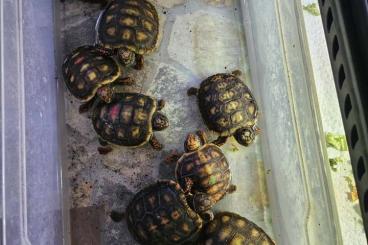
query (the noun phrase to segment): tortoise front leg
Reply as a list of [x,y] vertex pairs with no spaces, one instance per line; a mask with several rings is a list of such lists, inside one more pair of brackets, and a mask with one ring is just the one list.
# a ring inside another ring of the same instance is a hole
[[187,94],[189,96],[197,96],[199,91],[198,88],[192,87],[188,89]]
[[179,152],[176,150],[172,150],[174,151],[171,151],[169,155],[165,158],[164,162],[167,164],[172,164],[177,162],[183,154],[183,152]]
[[135,57],[135,64],[134,69],[138,70],[142,70],[144,66],[144,59],[143,55],[136,54]]
[[198,130],[197,133],[197,134],[200,138],[203,143],[203,144],[207,144],[207,142],[208,142],[206,133],[202,130]]
[[216,140],[212,142],[214,144],[218,146],[221,146],[225,144],[228,138],[228,136],[219,136]]
[[149,142],[155,150],[162,150],[163,148],[163,146],[153,134]]

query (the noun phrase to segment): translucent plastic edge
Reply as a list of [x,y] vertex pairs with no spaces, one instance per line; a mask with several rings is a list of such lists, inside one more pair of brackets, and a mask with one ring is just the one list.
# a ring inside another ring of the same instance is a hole
[[[312,77],[307,74],[312,71],[310,64],[310,59],[304,37],[304,33],[303,21],[300,14],[301,8],[300,4],[293,2],[280,0],[273,3],[268,2],[265,4],[275,4],[275,9],[274,16],[269,16],[276,19],[279,30],[280,42],[284,47],[280,47],[285,55],[283,65],[284,66],[279,68],[284,70],[286,82],[292,85],[293,82],[291,77],[293,73],[292,67],[288,65],[287,60],[291,54],[287,53],[285,49],[286,42],[291,40],[284,40],[283,30],[287,30],[293,25],[298,25],[298,38],[299,44],[302,48],[302,56],[292,58],[298,58],[298,62],[303,64],[305,79],[303,82],[307,84],[313,84]],[[341,244],[341,236],[338,222],[336,205],[333,198],[333,191],[331,181],[331,177],[326,169],[326,149],[321,138],[323,137],[318,109],[315,98],[315,90],[312,86],[308,86],[308,90],[311,100],[309,101],[311,109],[315,111],[313,118],[315,128],[317,132],[311,137],[315,143],[315,153],[318,154],[318,165],[320,182],[325,186],[321,186],[326,203],[325,211],[329,218],[328,222],[330,234],[324,234],[330,236],[335,244]],[[252,24],[257,13],[251,13],[253,4],[265,1],[253,0],[242,0],[241,3],[245,10],[243,14],[246,37],[248,48],[252,79],[255,86],[255,95],[261,99],[260,107],[261,109],[268,105],[262,104],[262,98],[256,81],[259,81],[260,74],[264,72],[263,67],[268,65],[261,60],[258,50],[265,47],[260,46],[257,41],[262,30],[255,33]],[[302,235],[300,234],[291,234],[284,226],[283,220],[289,217],[280,217],[278,212],[282,210],[287,214],[287,207],[283,206],[278,194],[285,191],[288,187],[281,189],[277,184],[277,176],[271,175],[267,177],[267,185],[269,193],[274,233],[279,244],[290,244],[290,237]],[[262,145],[262,151],[266,168],[276,168],[278,163],[274,162],[275,157],[271,149],[276,147],[267,143],[267,139],[272,136],[272,132],[264,132],[261,137]],[[309,209],[314,205],[311,201],[309,196],[311,191],[308,187],[310,184],[310,174],[305,162],[301,159],[301,168],[303,172],[306,198],[310,201],[305,208]],[[303,244],[312,244],[318,240],[315,234],[311,234],[308,223],[310,218],[310,211],[308,211],[305,220],[305,239],[299,238]],[[293,118],[295,126],[298,127],[302,119],[294,115]],[[303,159],[304,149],[299,147],[300,158]],[[291,107],[295,106],[295,101],[291,93]],[[288,18],[287,26],[280,18]],[[263,31],[264,39],[268,34]],[[271,14],[263,12],[263,15]],[[297,137],[305,137],[299,134]],[[267,120],[273,120],[268,117]],[[293,206],[293,203],[288,204]],[[296,88],[289,88],[292,90]]]

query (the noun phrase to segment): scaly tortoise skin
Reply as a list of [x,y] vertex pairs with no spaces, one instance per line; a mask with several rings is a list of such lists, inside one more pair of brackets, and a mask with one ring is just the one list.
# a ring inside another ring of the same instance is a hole
[[157,47],[159,32],[159,18],[155,6],[148,1],[144,0],[112,0],[107,6],[100,16],[97,28],[97,36],[96,41],[97,45],[107,50],[107,52],[116,53],[123,65],[127,66],[135,63],[135,69],[143,69],[143,55],[151,53]]
[[[94,109],[92,117],[92,122],[95,130],[101,139],[106,142],[111,144],[129,147],[138,147],[150,142],[155,149],[161,149],[162,145],[157,140],[153,134],[153,130],[163,130],[169,126],[168,118],[160,112],[164,105],[164,101],[156,101],[156,99],[146,95],[138,93],[122,93],[124,92],[115,94],[115,95],[111,103],[106,103],[102,102],[98,103]],[[113,149],[109,148],[104,148],[99,148],[100,153],[105,154]]]
[[187,244],[196,240],[202,227],[203,223],[202,218],[188,206],[184,193],[180,187],[176,182],[169,180],[163,180],[147,187],[138,192],[133,198],[126,209],[127,221],[128,229],[137,241],[142,244],[155,245]]
[[241,216],[237,214],[229,212],[222,212],[217,214],[216,214],[214,219],[205,226],[202,232],[201,237],[200,245],[275,245],[274,241],[266,234],[264,230],[252,222]]
[[[204,131],[198,131],[197,134],[188,134],[185,144],[185,152],[176,163],[176,178],[178,182],[184,190],[194,195],[194,200],[193,205],[196,211],[201,212],[205,212],[209,210],[228,193],[232,193],[237,188],[231,184],[231,173],[227,159],[220,148],[214,144],[208,143]],[[212,202],[208,205],[204,205],[200,202],[204,195]],[[196,195],[199,195],[200,200],[195,199]]]
[[238,77],[240,75],[238,71],[230,74],[222,73],[211,76],[202,82],[199,89],[195,88],[188,89],[188,95],[196,95],[198,99],[198,103],[201,114],[208,128],[218,133],[219,137],[214,143],[218,145],[221,145],[225,143],[228,137],[233,136],[242,145],[247,146],[252,143],[259,129],[256,125],[258,113],[258,106],[250,90]]
[[65,59],[62,68],[62,72],[65,83],[72,95],[84,102],[90,101],[96,94],[99,89],[114,82],[122,75],[122,71],[114,59],[100,52],[99,50],[92,46],[81,46],[70,53]]

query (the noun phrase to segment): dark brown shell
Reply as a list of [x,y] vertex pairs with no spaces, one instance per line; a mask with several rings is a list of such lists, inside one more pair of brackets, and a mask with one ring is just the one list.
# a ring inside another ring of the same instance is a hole
[[197,239],[199,232],[202,227],[202,220],[198,214],[191,210],[186,201],[184,193],[176,182],[172,181],[159,181],[159,182],[145,188],[136,194],[133,199],[129,204],[126,211],[128,228],[138,242],[144,244],[151,245],[157,245],[182,244]]
[[231,136],[238,129],[247,126],[253,126],[256,122],[258,112],[258,108],[255,100],[249,88],[237,77],[231,74],[217,74],[208,78],[201,83],[198,96],[200,111],[205,122],[210,129],[217,132],[223,136]]
[[63,77],[67,87],[73,96],[83,101],[87,101],[94,97],[98,89],[99,88],[107,84],[114,82],[120,76],[122,72],[119,65],[110,57],[105,55],[92,46],[83,46],[76,49],[65,58],[62,68]]
[[126,48],[138,54],[142,55],[153,51],[157,44],[159,31],[159,20],[157,12],[154,6],[149,2],[145,0],[115,0],[110,3],[100,16],[97,31],[97,43],[108,49]]
[[203,245],[275,245],[274,241],[266,234],[264,230],[252,222],[241,216],[237,214],[228,212],[222,212],[217,214],[216,213],[214,220],[213,220],[205,226],[200,244]]
[[216,203],[224,197],[229,188],[231,180],[231,175],[228,161],[219,147],[213,144],[206,144],[196,151],[192,152],[186,153],[178,160],[176,168],[176,176],[177,180],[184,190],[186,183],[185,178],[189,178],[194,182],[191,190],[193,193],[198,192],[202,192],[207,194],[211,197],[213,202]]
[[100,102],[94,110],[92,120],[94,128],[98,135],[104,140],[112,144],[131,147],[140,146],[148,142],[152,134],[152,117],[157,108],[157,104],[156,100],[148,96],[138,93],[120,93],[114,97],[111,103]]

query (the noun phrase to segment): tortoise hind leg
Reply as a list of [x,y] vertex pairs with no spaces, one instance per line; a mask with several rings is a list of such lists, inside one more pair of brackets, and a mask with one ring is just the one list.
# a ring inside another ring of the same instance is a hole
[[134,69],[138,70],[142,70],[144,66],[144,59],[143,55],[136,54],[135,57],[135,64]]
[[149,142],[155,150],[162,150],[163,148],[163,146],[153,134],[151,138],[149,141]]
[[187,94],[189,96],[197,96],[199,91],[198,88],[192,87],[188,89]]
[[228,189],[227,192],[228,194],[232,194],[233,193],[237,190],[237,186],[232,184],[231,184]]
[[80,105],[79,109],[79,113],[81,114],[85,113],[90,110],[93,106],[96,100],[96,96],[94,97],[90,100]]
[[161,100],[163,99],[159,100],[158,99],[157,106],[157,110],[159,111],[163,109],[164,108],[166,103],[165,100]]
[[113,150],[112,147],[108,146],[100,146],[102,147],[98,147],[98,150],[99,154],[103,155],[107,155],[109,153]]
[[216,140],[212,142],[214,144],[218,146],[221,146],[225,144],[228,138],[228,136],[219,136]]
[[105,155],[111,152],[113,149],[112,147],[107,144],[109,143],[103,140],[104,139],[99,138],[99,142],[101,146],[99,148],[98,146],[98,151],[101,155]]

